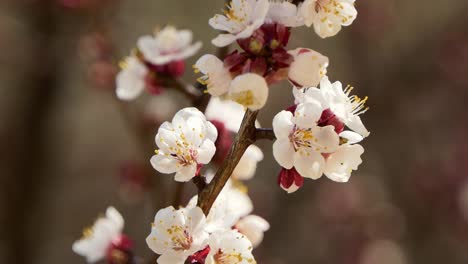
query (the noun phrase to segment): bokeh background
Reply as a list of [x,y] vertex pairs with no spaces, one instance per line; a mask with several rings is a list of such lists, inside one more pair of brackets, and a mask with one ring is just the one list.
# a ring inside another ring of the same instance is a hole
[[[312,48],[330,57],[330,79],[352,84],[359,95],[368,95],[370,110],[362,118],[372,134],[365,142],[364,162],[347,184],[334,183],[324,178],[316,181],[308,180],[300,191],[288,196],[275,184],[279,168],[271,155],[271,142],[263,141],[258,144],[266,153],[255,178],[247,183],[258,214],[269,220],[272,226],[261,246],[254,251],[259,263],[278,264],[304,263],[337,264],[468,264],[468,93],[468,0],[429,1],[425,0],[357,0],[358,19],[334,38],[322,40],[309,28],[294,28],[290,46]],[[140,35],[151,33],[155,27],[169,24],[193,30],[195,38],[203,41],[204,47],[198,55],[188,60],[187,65],[192,65],[200,54],[216,52],[210,41],[217,33],[207,25],[207,20],[224,6],[223,0],[188,1],[132,0],[1,0],[0,9],[0,263],[37,264],[84,263],[84,259],[71,252],[72,241],[80,237],[82,228],[90,224],[109,205],[115,205],[126,219],[125,232],[136,241],[136,254],[145,258],[153,255],[144,242],[157,207],[168,206],[174,186],[171,176],[144,178],[154,146],[152,138],[156,131],[155,121],[168,120],[178,108],[188,105],[183,96],[170,91],[156,98],[147,95],[124,107],[114,97],[114,79],[119,59],[127,55]],[[293,102],[288,85],[272,86],[268,104],[260,113],[260,123],[267,128],[275,114]],[[192,187],[184,191],[185,202],[196,192]],[[187,66],[186,82],[193,82],[195,76]],[[146,135],[135,133],[142,130],[148,131]]]

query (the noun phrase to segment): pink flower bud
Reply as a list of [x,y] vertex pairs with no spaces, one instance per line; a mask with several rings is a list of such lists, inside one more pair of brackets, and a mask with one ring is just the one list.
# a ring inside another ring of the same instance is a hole
[[302,187],[304,179],[303,178],[296,170],[294,167],[290,169],[288,169],[282,168],[278,177],[278,183],[282,189],[290,193],[297,191],[300,187]]

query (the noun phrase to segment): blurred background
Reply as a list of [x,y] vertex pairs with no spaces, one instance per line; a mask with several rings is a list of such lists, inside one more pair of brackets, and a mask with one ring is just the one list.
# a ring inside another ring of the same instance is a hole
[[[370,110],[362,117],[372,135],[363,143],[366,150],[363,163],[347,184],[333,183],[324,177],[318,181],[306,180],[303,189],[289,196],[276,185],[279,168],[271,155],[271,141],[258,142],[265,154],[254,179],[247,182],[257,213],[270,221],[272,226],[263,243],[254,253],[259,263],[278,264],[294,263],[349,264],[409,264],[468,263],[468,142],[463,139],[468,133],[468,0],[429,1],[423,0],[356,0],[358,18],[351,27],[345,28],[335,37],[322,40],[309,28],[294,28],[289,48],[306,47],[314,49],[329,57],[331,64],[328,70],[330,78],[356,87],[354,92],[361,96],[368,95]],[[115,99],[114,82],[118,61],[130,52],[139,36],[151,33],[155,27],[169,24],[193,30],[195,39],[204,41],[201,53],[187,61],[186,82],[193,82],[196,78],[189,68],[201,54],[216,52],[210,41],[217,33],[208,26],[207,20],[224,7],[223,0],[186,1],[95,0],[2,0],[0,7],[0,263],[84,263],[84,259],[70,251],[73,241],[80,237],[82,228],[90,224],[109,205],[114,205],[126,219],[125,232],[135,240],[137,254],[144,258],[153,255],[144,243],[157,207],[170,205],[169,193],[173,192],[174,184],[170,176],[145,177],[155,145],[152,139],[157,129],[156,123],[170,119],[179,108],[188,105],[183,96],[171,91],[153,98],[147,94],[125,107]],[[293,103],[289,85],[283,84],[272,87],[268,104],[260,113],[260,123],[268,128],[275,113]],[[184,204],[196,192],[192,186],[184,192]],[[134,131],[147,131],[146,141]]]

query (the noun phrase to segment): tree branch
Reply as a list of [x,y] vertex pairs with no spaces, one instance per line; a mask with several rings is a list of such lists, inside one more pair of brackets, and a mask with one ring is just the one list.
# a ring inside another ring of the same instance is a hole
[[238,134],[237,134],[233,143],[225,160],[215,175],[212,181],[204,188],[199,193],[198,205],[207,216],[217,197],[225,185],[247,148],[255,141],[256,135],[255,121],[258,114],[258,111],[247,110],[242,121]]
[[255,138],[256,142],[258,140],[265,139],[272,140],[276,140],[276,137],[274,133],[272,128],[257,128],[256,131]]

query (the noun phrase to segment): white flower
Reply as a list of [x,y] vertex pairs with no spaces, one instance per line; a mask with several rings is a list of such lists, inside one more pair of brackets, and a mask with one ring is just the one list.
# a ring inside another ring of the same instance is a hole
[[146,241],[150,249],[161,256],[157,259],[159,264],[183,264],[187,257],[200,250],[206,246],[206,242],[208,235],[205,231],[205,224],[206,218],[202,211],[198,206],[190,209],[182,209],[176,210],[171,206],[158,211],[152,224],[151,232]]
[[364,149],[361,145],[357,144],[349,145],[351,144],[345,144],[338,147],[338,149],[327,158],[324,173],[328,178],[334,181],[339,182],[347,182],[349,179],[353,170],[357,170],[362,161],[360,156],[364,153]]
[[283,168],[288,169],[295,168],[300,175],[307,178],[318,179],[322,175],[325,165],[325,159],[322,153],[332,153],[339,147],[339,137],[332,126],[319,127],[317,124],[323,110],[319,103],[312,102],[300,104],[296,108],[294,115],[288,111],[283,111],[277,114],[273,120],[273,129],[277,139],[273,145],[273,153],[276,160]]
[[250,37],[256,29],[263,25],[269,8],[269,0],[232,0],[228,6],[228,10],[225,11],[223,16],[218,14],[209,20],[209,24],[215,29],[227,32],[219,35],[214,39],[212,41],[213,45],[220,47],[226,46],[237,40]]
[[225,67],[223,62],[215,56],[210,54],[206,54],[198,59],[194,66],[196,72],[201,71],[204,75],[197,80],[204,85],[206,85],[208,93],[214,96],[220,96],[227,93],[232,80],[229,70]]
[[235,227],[238,231],[246,236],[251,242],[254,248],[258,246],[263,240],[264,234],[270,227],[269,223],[266,220],[259,216],[253,215],[248,215],[240,220],[236,223]]
[[[232,228],[239,220],[241,218],[250,214],[253,210],[253,204],[246,191],[246,187],[236,181],[237,187],[232,181],[228,181],[223,189],[216,199],[207,217],[206,230],[211,233],[216,231],[228,229]],[[196,207],[198,196],[194,196],[188,203],[187,208],[191,208]]]
[[343,89],[341,82],[337,81],[332,84],[326,76],[320,81],[320,90],[323,96],[325,103],[324,107],[330,109],[347,127],[365,137],[367,137],[370,133],[365,127],[360,118],[359,115],[365,113],[368,109],[365,105],[367,98],[361,99],[354,95],[350,97],[350,93],[354,87],[348,86],[344,89]]
[[251,252],[253,247],[250,241],[245,236],[234,230],[229,230],[225,231],[221,231],[213,233],[210,237],[208,243],[210,247],[210,251],[206,259],[206,264],[255,264],[256,262]]
[[[205,113],[207,120],[216,120],[222,122],[228,130],[237,133],[239,129],[243,119],[245,112],[245,108],[241,105],[237,103],[230,100],[223,100],[218,97],[211,97]],[[260,128],[260,123],[256,120],[255,126]]]
[[251,73],[246,73],[236,77],[231,83],[229,90],[228,97],[229,99],[234,101],[253,111],[257,110],[263,107],[266,103],[268,96],[269,91],[267,83],[265,79],[261,76],[257,74]]
[[119,99],[124,100],[132,100],[136,98],[144,91],[145,87],[145,76],[147,75],[148,71],[145,65],[140,62],[137,57],[128,57],[121,65],[122,70],[118,74],[116,78],[116,94]]
[[298,9],[296,5],[288,1],[275,1],[270,3],[269,9],[266,17],[265,22],[270,23],[277,23],[282,24],[287,27],[296,27],[304,25],[302,16],[298,16]]
[[323,38],[334,36],[340,31],[342,26],[349,26],[353,22],[357,15],[357,11],[354,6],[355,0],[305,0],[298,9],[304,19],[305,25],[310,27],[313,23],[316,34]]
[[289,80],[295,85],[302,87],[306,87],[317,86],[322,78],[326,75],[329,62],[329,59],[321,54],[313,50],[304,48],[298,48],[287,53],[291,54],[294,58],[294,60],[291,64],[289,69],[288,76]]
[[167,174],[176,173],[175,180],[182,182],[188,181],[195,176],[198,164],[206,164],[210,162],[216,150],[214,143],[217,137],[217,130],[205,117],[200,111],[193,107],[189,107],[178,111],[171,122],[165,122],[161,125],[155,138],[156,143],[159,148],[151,159],[151,163],[157,171]]
[[86,257],[88,263],[96,262],[104,258],[109,247],[112,241],[120,235],[123,229],[124,223],[124,219],[116,209],[110,206],[106,211],[106,216],[98,219],[91,228],[88,228],[83,231],[83,238],[75,242],[72,247],[73,252]]
[[232,174],[233,179],[240,180],[247,180],[251,179],[254,175],[257,167],[257,163],[263,160],[264,155],[260,148],[254,145],[250,145],[247,149],[237,165],[234,170]]
[[156,65],[163,65],[173,61],[182,60],[192,56],[200,49],[202,45],[200,41],[192,44],[192,32],[189,30],[177,30],[175,27],[167,26],[153,36],[148,36],[150,35],[140,37],[137,43],[137,47],[147,61]]
[[354,87],[348,86],[343,89],[341,82],[337,81],[332,84],[329,80],[327,76],[324,76],[320,82],[320,89],[315,87],[300,89],[292,88],[296,103],[313,102],[321,104],[323,109],[330,109],[337,118],[352,130],[358,133],[363,137],[367,137],[370,133],[365,127],[359,115],[365,113],[369,108],[364,106],[368,98],[361,99],[354,95],[350,96],[350,93]]

